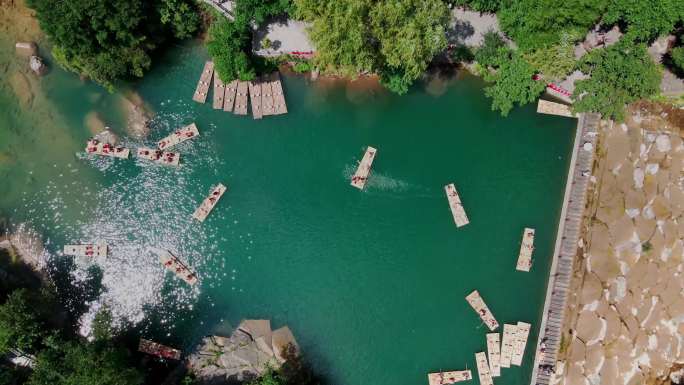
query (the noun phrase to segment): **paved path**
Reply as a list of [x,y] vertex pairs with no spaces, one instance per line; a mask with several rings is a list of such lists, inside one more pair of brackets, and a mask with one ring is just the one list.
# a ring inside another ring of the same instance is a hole
[[[551,379],[548,374],[538,370],[539,365],[551,365],[555,368],[558,353],[560,346],[564,316],[572,272],[572,267],[577,251],[590,176],[593,165],[600,118],[599,114],[579,114],[578,124],[559,225],[544,307],[538,342],[535,348],[536,355],[531,380],[531,385],[549,385]],[[538,352],[539,342],[546,337],[546,351],[541,361]],[[591,150],[584,150],[585,143],[591,143]]]

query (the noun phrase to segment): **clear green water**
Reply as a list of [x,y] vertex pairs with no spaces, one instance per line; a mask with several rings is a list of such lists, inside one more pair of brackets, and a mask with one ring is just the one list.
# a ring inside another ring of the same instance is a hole
[[[131,148],[143,144],[125,137],[114,96],[55,68],[41,83],[47,98],[37,98],[30,112],[18,107],[6,82],[0,93],[0,211],[15,223],[26,221],[42,233],[55,262],[67,259],[57,252],[63,243],[104,239],[110,244],[110,258],[94,262],[76,260],[68,279],[83,285],[88,268],[100,268],[103,293],[86,306],[109,305],[120,320],[128,319],[142,335],[189,349],[204,335],[228,330],[244,318],[269,318],[276,326],[289,325],[316,371],[334,385],[425,385],[427,371],[475,368],[474,353],[486,349],[485,330],[463,297],[477,288],[500,322],[530,321],[534,326],[522,368],[504,369],[496,385],[527,384],[575,128],[573,120],[535,114],[533,106],[517,109],[506,119],[490,111],[479,80],[468,77],[450,82],[443,96],[429,96],[420,85],[404,98],[378,92],[352,97],[344,87],[324,89],[299,77],[283,77],[290,114],[258,121],[217,111],[190,100],[206,54],[197,43],[171,49],[136,89],[157,113],[148,145],[182,124],[197,122],[201,138],[181,145],[182,165],[179,170],[132,160],[93,159],[80,153],[89,133],[82,120],[91,109],[100,112]],[[197,271],[202,282],[193,290],[165,273],[148,247],[165,247],[186,259]],[[535,264],[530,274],[514,271],[522,230],[526,225],[537,229]],[[379,149],[367,189],[363,193],[349,186],[349,179],[367,144]],[[202,225],[189,218],[212,184],[221,181],[230,188],[216,209]],[[459,229],[455,228],[442,187],[449,182],[455,182],[472,223]]]

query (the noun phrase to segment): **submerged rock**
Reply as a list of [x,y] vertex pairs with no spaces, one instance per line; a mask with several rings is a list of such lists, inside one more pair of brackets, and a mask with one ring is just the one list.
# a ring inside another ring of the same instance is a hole
[[26,77],[20,72],[16,72],[10,77],[9,81],[10,85],[20,104],[22,108],[28,108],[31,106],[34,96],[32,90],[31,85]]
[[100,133],[106,129],[106,125],[101,117],[97,111],[91,111],[85,116],[84,121],[85,126],[87,127],[92,135],[96,135]]
[[129,135],[139,139],[145,138],[149,133],[149,122],[152,117],[152,112],[137,92],[127,92],[121,99],[121,106],[127,120],[127,128]]
[[202,382],[219,381],[223,379],[227,381],[249,381],[262,375],[268,368],[277,369],[290,357],[296,356],[299,348],[290,329],[285,326],[272,332],[269,320],[244,320],[229,337],[211,336],[204,338],[194,354],[188,358],[188,367]]
[[15,45],[16,53],[20,56],[28,57],[36,55],[38,51],[38,48],[35,42],[17,42]]

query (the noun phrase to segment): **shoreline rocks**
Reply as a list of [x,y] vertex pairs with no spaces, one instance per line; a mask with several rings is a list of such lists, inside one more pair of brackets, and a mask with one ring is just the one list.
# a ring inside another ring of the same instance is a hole
[[252,380],[260,376],[270,368],[277,369],[293,355],[297,356],[299,348],[293,334],[287,326],[272,331],[270,320],[244,320],[233,332],[230,337],[210,336],[204,338],[195,353],[188,358],[188,367],[202,383],[223,383],[222,381],[235,381],[240,382]]
[[47,67],[44,63],[42,59],[38,56],[34,55],[30,57],[29,62],[29,67],[36,75],[40,76],[44,75],[47,71]]

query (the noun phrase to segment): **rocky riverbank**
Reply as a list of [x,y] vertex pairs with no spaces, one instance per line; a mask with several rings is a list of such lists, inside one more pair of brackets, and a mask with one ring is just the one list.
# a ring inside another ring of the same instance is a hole
[[587,228],[575,266],[568,311],[555,383],[570,385],[656,384],[669,383],[669,378],[684,362],[684,224],[684,192],[682,184],[684,165],[684,147],[680,132],[684,111],[643,102],[631,107],[629,117],[624,124],[604,123],[598,148],[599,160],[594,171],[595,184],[587,212]]

